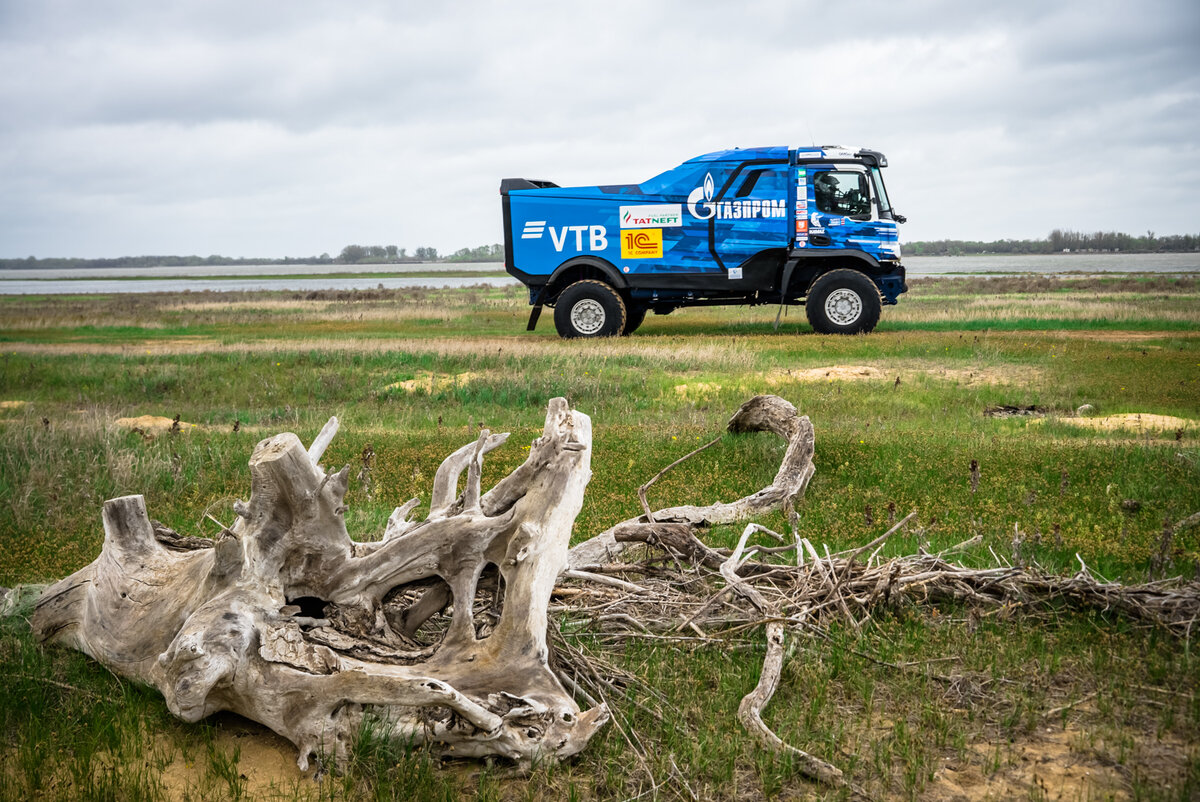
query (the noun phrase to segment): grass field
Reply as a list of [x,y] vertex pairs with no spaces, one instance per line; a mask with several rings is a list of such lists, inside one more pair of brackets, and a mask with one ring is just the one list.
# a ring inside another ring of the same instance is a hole
[[[259,438],[291,430],[308,442],[332,414],[343,424],[323,463],[360,473],[368,444],[375,454],[367,482],[351,482],[347,525],[362,540],[379,536],[393,507],[428,492],[438,463],[485,427],[514,434],[485,464],[485,487],[513,469],[541,427],[547,399],[562,395],[594,420],[593,475],[573,539],[579,541],[639,512],[635,489],[667,464],[718,434],[742,400],[767,391],[791,401],[815,423],[817,470],[800,510],[800,534],[835,551],[864,543],[913,510],[917,519],[886,546],[892,555],[941,548],[980,534],[984,543],[961,557],[970,566],[1011,559],[1014,528],[1022,534],[1022,557],[1052,572],[1073,573],[1080,559],[1108,580],[1144,583],[1154,565],[1193,579],[1200,563],[1200,529],[1165,529],[1200,509],[1200,279],[1192,277],[1033,278],[917,280],[871,336],[816,336],[794,308],[774,331],[774,307],[688,310],[648,320],[634,336],[608,341],[562,342],[545,315],[538,333],[523,332],[529,308],[517,289],[21,297],[0,295],[0,586],[52,582],[96,558],[102,538],[98,512],[105,498],[142,492],[151,516],[186,534],[212,536],[250,490],[246,461]],[[765,716],[782,739],[840,766],[875,797],[891,799],[1193,799],[1200,795],[1200,676],[1192,643],[1108,614],[1080,612],[1063,605],[979,617],[967,609],[921,605],[894,610],[861,631],[833,628],[825,639],[792,635],[782,685]],[[634,641],[603,656],[662,691],[665,701],[617,700],[652,760],[647,767],[634,762],[619,729],[610,724],[576,760],[518,779],[483,764],[446,764],[365,739],[348,771],[315,780],[298,772],[290,745],[258,726],[227,715],[193,726],[172,720],[157,694],[118,679],[77,653],[34,645],[26,621],[33,592],[10,594],[0,636],[0,798],[97,799],[457,799],[784,799],[841,796],[804,780],[787,757],[762,750],[735,721],[738,702],[757,682],[763,654],[761,631],[738,640],[684,645]],[[662,479],[650,493],[653,506],[733,500],[771,482],[783,444],[769,435],[728,437]],[[178,434],[132,431],[117,420],[149,415],[196,425]],[[554,618],[580,649],[600,649],[583,616]],[[992,417],[986,409],[1035,406],[1037,415]],[[739,531],[717,528],[707,538],[731,546]],[[782,515],[760,521],[783,532]]]

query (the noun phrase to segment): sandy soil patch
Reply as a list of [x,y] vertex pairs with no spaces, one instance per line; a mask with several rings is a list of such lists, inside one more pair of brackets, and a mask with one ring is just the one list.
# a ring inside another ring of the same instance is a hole
[[763,377],[768,384],[774,385],[785,382],[799,381],[803,382],[822,381],[847,381],[880,380],[888,377],[879,369],[871,366],[853,365],[837,365],[806,369],[781,369],[767,373]]
[[[312,779],[315,769],[302,773],[296,764],[296,748],[288,741],[263,727],[226,713],[214,733],[213,747],[215,751],[224,752],[230,759],[237,754],[236,771],[246,798],[256,800],[306,800],[318,798],[320,788]],[[196,754],[175,750],[172,760],[163,768],[160,778],[169,799],[178,800],[197,797],[197,792],[207,792],[203,798],[230,798],[227,780],[210,775],[207,751],[201,751]]]
[[966,368],[916,367],[911,366],[883,369],[867,365],[836,365],[807,369],[779,369],[763,374],[763,380],[769,385],[774,386],[788,382],[880,381],[895,381],[898,377],[902,383],[921,377],[927,377],[955,383],[964,386],[972,386],[986,384],[1018,384],[1039,380],[1042,374],[1038,369],[1026,367],[976,367]]
[[27,402],[22,400],[5,400],[0,402],[0,410],[18,410],[23,409]]
[[[176,421],[171,418],[149,415],[143,415],[136,417],[119,418],[114,421],[114,426],[132,431],[136,430],[148,437],[154,437],[171,432],[176,427]],[[198,428],[196,424],[178,421],[178,431],[183,432]]]
[[1196,428],[1198,424],[1197,420],[1149,413],[1125,413],[1099,417],[1073,417],[1059,418],[1061,422],[1102,431],[1124,430],[1138,432],[1157,432],[1182,430],[1186,431]]
[[[1065,730],[1055,727],[1040,729],[1015,743],[1002,745],[974,744],[968,747],[972,755],[964,762],[951,760],[935,773],[933,782],[925,789],[923,797],[940,802],[982,802],[988,800],[1028,799],[1067,800],[1108,799],[1132,799],[1128,768],[1135,765],[1144,783],[1165,789],[1182,780],[1182,771],[1187,761],[1188,745],[1176,739],[1165,738],[1152,742],[1142,742],[1125,765],[1116,764],[1104,751],[1087,747],[1090,738],[1084,730],[1069,725]],[[998,758],[1002,764],[997,771],[985,774],[981,768]]]

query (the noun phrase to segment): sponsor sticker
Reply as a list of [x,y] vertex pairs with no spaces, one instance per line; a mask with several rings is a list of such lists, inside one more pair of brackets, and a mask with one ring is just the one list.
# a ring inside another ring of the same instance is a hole
[[653,258],[661,258],[663,254],[662,229],[637,229],[621,231],[621,258],[626,259]]
[[543,220],[539,221],[528,221],[524,224],[521,239],[540,239],[544,233],[546,221]]
[[808,229],[808,221],[805,219],[796,219],[796,234],[802,234],[807,233]]
[[715,217],[718,220],[759,219],[786,219],[786,200],[781,198],[747,198],[743,200],[714,201],[715,183],[711,173],[707,173],[701,185],[693,189],[687,199],[688,212],[694,219],[707,220]]
[[743,278],[743,271],[741,267],[734,267],[728,269],[728,280],[737,280]]
[[629,206],[621,206],[619,210],[620,228],[653,228],[676,227],[682,226],[682,204],[659,204],[655,205]]

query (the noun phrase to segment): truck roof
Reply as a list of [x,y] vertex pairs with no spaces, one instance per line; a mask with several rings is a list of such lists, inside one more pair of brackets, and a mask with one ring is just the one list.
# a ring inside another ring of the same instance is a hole
[[771,147],[734,148],[701,155],[688,160],[683,163],[694,163],[716,161],[782,160],[788,160],[789,148],[786,146],[773,146]]
[[[735,148],[704,154],[685,161],[684,164],[723,161],[763,161],[788,160],[790,150],[788,146],[771,146],[767,147]],[[869,150],[838,145],[808,146],[794,147],[796,154],[799,160],[834,159],[866,160],[877,159],[880,166],[886,166],[886,159],[878,152]]]

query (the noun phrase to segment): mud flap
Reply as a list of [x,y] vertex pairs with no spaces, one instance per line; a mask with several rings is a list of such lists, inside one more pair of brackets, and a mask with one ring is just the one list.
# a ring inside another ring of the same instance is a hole
[[797,264],[797,259],[791,259],[786,262],[783,272],[780,290],[780,304],[774,324],[774,330],[777,331],[780,324],[780,319],[785,306],[785,301],[792,274]]
[[540,316],[543,306],[539,304],[533,307],[529,318],[526,330],[531,332],[535,330],[537,322]]

